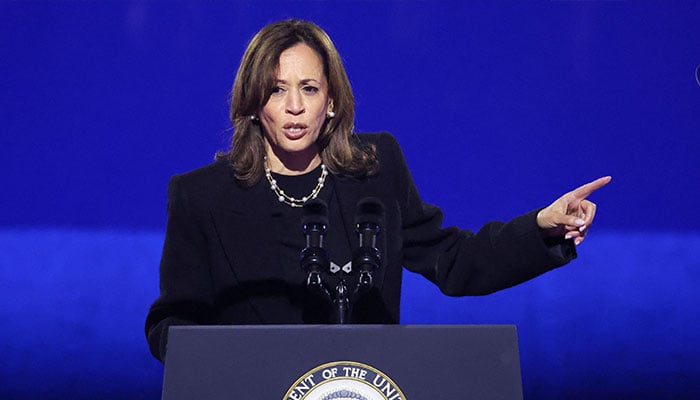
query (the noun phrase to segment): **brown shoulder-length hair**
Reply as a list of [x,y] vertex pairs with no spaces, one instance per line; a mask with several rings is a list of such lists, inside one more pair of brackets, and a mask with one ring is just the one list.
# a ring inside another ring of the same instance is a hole
[[379,168],[374,146],[362,145],[353,134],[354,126],[354,99],[349,80],[336,47],[325,31],[312,22],[294,19],[271,23],[261,29],[251,40],[242,58],[232,89],[230,115],[234,130],[230,151],[216,153],[216,160],[227,159],[232,165],[237,179],[250,187],[263,177],[265,149],[262,127],[259,121],[254,119],[266,104],[276,83],[280,56],[282,52],[300,43],[304,43],[317,52],[323,61],[325,75],[328,82],[328,97],[332,100],[335,117],[326,119],[317,140],[321,153],[321,157],[329,172],[337,176],[362,177],[375,174]]

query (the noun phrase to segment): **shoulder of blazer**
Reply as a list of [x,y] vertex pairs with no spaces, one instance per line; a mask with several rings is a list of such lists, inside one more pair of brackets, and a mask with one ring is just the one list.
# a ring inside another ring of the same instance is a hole
[[382,168],[397,167],[396,163],[400,164],[404,163],[404,158],[403,153],[397,140],[390,132],[378,132],[376,133],[357,133],[356,136],[358,141],[364,144],[374,145],[376,148],[376,153],[380,163],[380,169]]
[[177,174],[172,176],[169,183],[169,193],[178,192],[186,195],[190,201],[200,204],[213,204],[218,201],[224,193],[229,193],[233,191],[243,190],[243,186],[235,179],[232,167],[227,161],[220,160],[182,174]]
[[231,181],[236,182],[233,172],[232,166],[225,160],[220,160],[181,174],[174,175],[171,179],[175,179],[187,185],[208,184],[224,181],[230,182]]

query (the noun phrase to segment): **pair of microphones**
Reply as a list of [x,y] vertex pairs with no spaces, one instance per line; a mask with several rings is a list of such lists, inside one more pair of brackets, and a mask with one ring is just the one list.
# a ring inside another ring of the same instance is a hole
[[[353,250],[350,270],[345,272],[359,271],[358,288],[365,290],[372,286],[372,274],[381,266],[381,255],[377,245],[377,239],[382,229],[384,217],[384,206],[378,199],[371,197],[360,200],[357,205],[354,224],[356,233],[358,237],[358,246]],[[330,271],[330,260],[324,243],[324,239],[328,229],[328,205],[322,200],[317,198],[306,202],[303,206],[302,219],[302,228],[306,241],[304,249],[300,252],[300,261],[302,269],[307,273],[307,286],[316,288],[330,296],[328,290],[323,283],[322,276],[323,272]]]

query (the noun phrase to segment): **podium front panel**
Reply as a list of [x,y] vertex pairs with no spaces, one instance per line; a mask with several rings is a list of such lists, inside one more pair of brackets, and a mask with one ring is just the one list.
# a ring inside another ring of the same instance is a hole
[[[378,370],[400,389],[400,393],[388,387],[381,388],[384,379],[358,376],[374,382],[380,399],[398,400],[473,399],[522,399],[522,391],[516,327],[511,325],[279,325],[260,326],[174,326],[170,328],[164,379],[163,399],[240,399],[285,400],[313,400],[308,389],[330,377],[330,372],[317,367],[340,362],[357,363]],[[351,367],[339,368],[345,371],[350,375]],[[297,381],[298,390],[289,392]],[[307,374],[315,370],[313,377]]]

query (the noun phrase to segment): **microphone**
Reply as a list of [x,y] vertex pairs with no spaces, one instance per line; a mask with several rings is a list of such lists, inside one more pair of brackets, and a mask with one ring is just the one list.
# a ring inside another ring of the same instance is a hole
[[326,204],[323,200],[317,198],[308,201],[304,203],[302,213],[302,227],[306,242],[305,248],[300,252],[300,261],[302,269],[308,273],[307,282],[307,286],[315,286],[322,287],[321,272],[328,269],[330,264],[329,258],[327,253],[323,246],[323,242],[324,236],[327,230],[328,220],[328,208]]
[[384,206],[377,198],[364,198],[358,202],[356,216],[355,220],[356,232],[359,238],[359,246],[354,253],[352,262],[353,266],[358,268],[360,273],[358,285],[369,287],[372,283],[372,273],[380,267],[381,257],[376,242],[384,221]]

